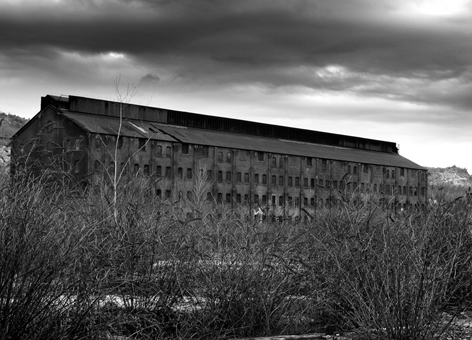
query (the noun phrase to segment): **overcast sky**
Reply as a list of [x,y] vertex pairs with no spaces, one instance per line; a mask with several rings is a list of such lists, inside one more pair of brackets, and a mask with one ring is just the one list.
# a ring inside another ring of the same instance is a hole
[[39,111],[40,97],[47,94],[84,96],[102,99],[116,100],[114,81],[120,76],[120,92],[125,93],[127,85],[137,86],[132,103],[311,129],[396,142],[402,155],[423,166],[442,167],[455,165],[472,169],[472,0],[138,0],[0,0],[0,110],[30,118]]

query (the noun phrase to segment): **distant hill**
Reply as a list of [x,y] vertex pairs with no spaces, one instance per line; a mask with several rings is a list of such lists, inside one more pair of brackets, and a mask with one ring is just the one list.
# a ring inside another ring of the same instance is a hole
[[5,113],[0,111],[0,145],[5,145],[9,143],[9,138],[15,134],[29,119],[24,118],[14,115]]
[[451,200],[457,198],[455,197],[464,196],[472,187],[472,177],[465,168],[461,168],[456,166],[444,168],[428,168],[428,188],[429,196],[437,200],[443,200],[441,199]]

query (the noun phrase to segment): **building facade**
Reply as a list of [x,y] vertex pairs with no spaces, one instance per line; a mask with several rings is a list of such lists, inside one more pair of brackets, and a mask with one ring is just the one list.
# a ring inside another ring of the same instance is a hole
[[274,215],[309,213],[319,208],[335,203],[343,195],[352,193],[372,197],[396,207],[407,208],[424,204],[427,196],[427,170],[398,154],[396,143],[246,121],[74,96],[61,97],[48,95],[41,98],[41,110],[12,137],[12,172],[24,171],[26,167],[37,170],[60,158],[58,164],[79,183],[90,184],[94,176],[109,172],[118,166],[121,173],[127,176],[143,176],[153,179],[158,179],[155,194],[165,199],[170,197],[175,186],[190,183],[203,174],[211,183],[206,194],[208,199],[218,204],[245,206],[252,209],[260,207],[270,209]]

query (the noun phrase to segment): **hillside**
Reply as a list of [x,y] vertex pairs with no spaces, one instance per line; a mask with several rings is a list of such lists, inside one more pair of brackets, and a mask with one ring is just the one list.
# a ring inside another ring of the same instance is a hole
[[24,118],[14,115],[5,113],[0,111],[0,145],[4,145],[8,144],[8,139],[20,129],[29,119]]
[[428,178],[430,186],[458,186],[467,187],[472,186],[472,177],[465,168],[460,168],[456,166],[444,168],[428,168]]

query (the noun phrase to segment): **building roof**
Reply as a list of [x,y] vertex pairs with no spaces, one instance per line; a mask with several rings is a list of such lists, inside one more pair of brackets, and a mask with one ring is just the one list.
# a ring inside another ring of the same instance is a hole
[[[155,140],[222,147],[266,152],[280,154],[293,155],[361,163],[366,163],[384,166],[392,166],[416,169],[424,169],[424,168],[396,153],[390,153],[325,145],[243,134],[179,126],[138,120],[126,119],[122,125],[121,132],[122,136],[137,138],[145,138]],[[63,115],[70,119],[87,131],[94,133],[113,135],[117,135],[120,122],[119,118],[116,117],[65,111]]]

